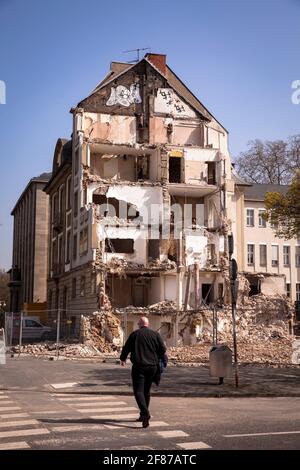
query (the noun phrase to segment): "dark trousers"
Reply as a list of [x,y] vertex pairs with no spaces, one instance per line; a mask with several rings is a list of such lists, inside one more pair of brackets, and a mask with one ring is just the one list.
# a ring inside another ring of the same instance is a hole
[[150,392],[153,379],[157,373],[157,366],[142,366],[132,365],[132,377],[133,389],[135,398],[140,410],[140,417],[149,417],[149,409],[148,411],[150,400]]

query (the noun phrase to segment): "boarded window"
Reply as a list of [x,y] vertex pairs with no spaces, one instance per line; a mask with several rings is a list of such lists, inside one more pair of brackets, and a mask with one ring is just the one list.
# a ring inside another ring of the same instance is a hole
[[117,238],[115,239],[106,239],[105,242],[105,251],[111,253],[134,253],[134,240],[132,239],[121,239]]

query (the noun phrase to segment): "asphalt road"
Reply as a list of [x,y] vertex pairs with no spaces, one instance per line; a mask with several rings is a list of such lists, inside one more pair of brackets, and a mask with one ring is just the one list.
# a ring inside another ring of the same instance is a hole
[[[300,449],[300,397],[250,398],[223,398],[156,396],[152,399],[151,406],[152,421],[149,428],[144,430],[135,420],[138,413],[133,396],[117,394],[120,382],[119,369],[115,368],[115,377],[110,373],[110,391],[97,391],[97,378],[79,382],[79,378],[88,365],[67,362],[53,363],[49,367],[44,360],[29,359],[22,361],[12,360],[0,368],[0,449],[73,449],[140,450],[233,449]],[[101,378],[101,365],[98,371]]]

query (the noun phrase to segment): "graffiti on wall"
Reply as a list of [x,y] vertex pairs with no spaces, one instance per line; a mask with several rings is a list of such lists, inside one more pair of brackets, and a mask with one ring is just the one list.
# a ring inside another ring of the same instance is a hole
[[106,103],[107,106],[113,106],[119,104],[119,105],[127,107],[134,103],[137,104],[142,102],[140,95],[139,84],[131,84],[129,89],[122,85],[118,85],[117,87],[111,87],[111,91],[110,96]]
[[155,111],[170,114],[177,116],[181,116],[196,117],[195,112],[187,104],[182,101],[174,91],[170,88],[159,88],[157,95],[155,99]]

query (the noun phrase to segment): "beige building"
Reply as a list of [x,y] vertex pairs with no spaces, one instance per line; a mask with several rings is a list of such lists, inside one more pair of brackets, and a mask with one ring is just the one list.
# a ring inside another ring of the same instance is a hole
[[[48,297],[48,309],[54,313],[59,308],[72,323],[74,328],[78,327],[81,314],[109,307],[121,318],[127,335],[134,327],[141,312],[149,314],[154,329],[158,327],[170,342],[177,338],[186,310],[196,311],[200,306],[224,301],[224,272],[226,265],[228,232],[237,234],[236,221],[233,212],[234,188],[228,144],[228,132],[191,92],[166,63],[166,55],[148,54],[136,64],[113,62],[107,75],[86,98],[71,110],[73,117],[72,150],[67,170],[64,155],[65,144],[61,141],[55,148],[52,178],[45,189],[50,198]],[[160,305],[157,310],[152,304]]]
[[14,218],[12,267],[9,272],[10,276],[10,310],[17,313],[21,310],[30,311],[31,308],[45,308],[44,304],[47,299],[47,272],[48,250],[48,196],[42,191],[51,176],[48,172],[31,179],[19,198],[11,213]]
[[237,193],[244,194],[243,206],[241,203],[240,220],[240,239],[243,255],[241,259],[240,269],[246,273],[251,285],[251,295],[260,292],[271,295],[276,293],[285,294],[294,301],[300,301],[300,240],[295,239],[287,240],[276,237],[275,232],[270,223],[265,220],[263,216],[265,210],[264,203],[264,199],[266,192],[277,191],[284,194],[289,186],[285,186],[266,184],[254,184],[250,186],[241,186],[241,180],[237,186]]

